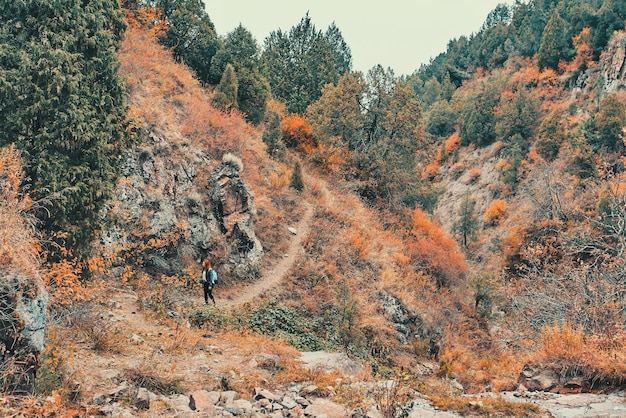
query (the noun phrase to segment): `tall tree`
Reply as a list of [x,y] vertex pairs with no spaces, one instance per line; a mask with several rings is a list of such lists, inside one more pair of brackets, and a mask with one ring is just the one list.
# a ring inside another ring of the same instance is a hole
[[340,75],[343,75],[351,71],[352,67],[352,61],[351,50],[345,41],[341,32],[334,22],[328,27],[328,28],[324,36],[327,42],[330,46],[335,58],[335,68]]
[[53,198],[52,204],[39,214],[43,226],[58,243],[71,247],[85,245],[99,223],[98,212],[104,202],[111,196],[117,175],[117,164],[127,142],[125,132],[126,114],[124,85],[118,73],[119,65],[117,54],[125,28],[123,16],[117,0],[86,2],[79,0],[25,0],[0,2],[0,19],[4,22],[0,27],[0,115],[0,146],[15,143],[27,161],[27,172],[35,199]]
[[336,83],[340,77],[340,73],[337,68],[337,54],[322,32],[317,30],[307,14],[303,19],[286,34],[279,30],[271,33],[265,40],[265,46],[262,58],[266,76],[270,84],[273,94],[286,102],[289,111],[293,113],[304,113],[309,105],[319,98],[323,87],[329,83]]
[[541,69],[548,68],[557,69],[560,61],[569,59],[574,55],[573,46],[566,21],[562,18],[557,9],[555,9],[552,14],[543,32],[538,52],[538,64]]
[[516,91],[511,100],[504,103],[501,107],[496,125],[496,133],[498,137],[506,141],[518,134],[525,140],[530,140],[535,131],[539,113],[539,106],[530,93],[523,89]]
[[167,28],[164,39],[161,40],[165,46],[172,49],[175,59],[186,64],[193,70],[200,81],[206,83],[217,84],[222,77],[211,78],[210,70],[211,60],[217,52],[220,46],[214,26],[204,8],[204,3],[200,0],[158,0],[156,6],[160,6],[167,21]]
[[599,105],[599,110],[594,119],[595,125],[597,132],[597,138],[600,145],[605,146],[612,150],[624,149],[624,132],[623,130],[626,126],[626,105],[617,98],[615,94],[610,94],[603,97]]
[[223,110],[232,109],[238,109],[238,104],[237,100],[238,94],[238,83],[234,68],[231,64],[227,64],[225,71],[223,73],[220,83],[217,87],[213,97],[212,102],[215,106]]
[[481,146],[488,145],[494,142],[496,138],[496,132],[495,127],[496,121],[494,111],[499,101],[500,90],[502,82],[494,77],[490,78],[480,82],[476,87],[475,91],[470,93],[472,98],[465,101],[465,104],[461,110],[462,120],[460,131],[462,145],[467,145],[474,143]]
[[458,218],[453,227],[455,233],[460,234],[462,245],[467,248],[468,238],[473,238],[478,225],[477,217],[475,213],[475,199],[471,198],[468,191],[466,192],[459,208],[458,213]]
[[362,104],[363,96],[365,89],[365,81],[360,73],[347,73],[339,80],[336,86],[329,84],[324,87],[321,97],[307,109],[307,119],[311,124],[314,136],[323,142],[346,147],[353,151],[361,145],[363,140],[363,134],[364,118]]
[[238,89],[237,100],[239,108],[250,122],[257,124],[261,122],[265,114],[267,100],[271,89],[266,79],[260,72],[260,50],[251,33],[241,25],[240,25],[231,32],[224,39],[223,46],[212,59],[210,73],[210,79],[222,77],[228,65],[232,65],[238,80]]

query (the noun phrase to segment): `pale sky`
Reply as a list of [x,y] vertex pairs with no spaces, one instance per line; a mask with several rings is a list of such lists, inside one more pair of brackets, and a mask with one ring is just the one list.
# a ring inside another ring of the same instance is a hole
[[396,76],[412,74],[421,65],[445,51],[448,41],[463,35],[467,36],[478,31],[489,13],[500,3],[513,4],[514,0],[325,0],[311,1],[299,0],[204,0],[207,12],[219,36],[224,36],[241,24],[251,32],[261,47],[268,34],[280,28],[286,33],[308,13],[317,30],[325,32],[329,25],[334,21],[352,52],[353,70],[366,72],[377,64],[392,68]]

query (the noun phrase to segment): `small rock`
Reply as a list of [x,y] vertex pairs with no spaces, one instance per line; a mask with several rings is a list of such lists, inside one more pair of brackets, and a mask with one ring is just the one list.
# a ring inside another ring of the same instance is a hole
[[191,410],[204,412],[208,412],[213,410],[215,405],[219,402],[220,398],[220,392],[209,392],[205,390],[198,390],[193,392],[189,396],[189,406]]
[[253,389],[255,394],[253,400],[267,399],[271,401],[276,401],[277,399],[275,395],[273,393],[268,390],[261,388],[256,387],[258,388]]
[[232,405],[234,401],[240,399],[240,395],[238,392],[234,391],[230,390],[232,391],[227,391],[221,392],[220,396],[219,401],[220,404],[225,406],[228,407]]
[[257,409],[265,409],[269,406],[270,406],[272,402],[269,400],[265,398],[263,398],[258,400],[252,405]]
[[93,404],[100,406],[108,403],[112,400],[110,398],[103,394],[99,394],[101,395],[95,395],[93,398]]
[[288,409],[292,409],[299,405],[298,404],[293,398],[292,398],[288,396],[285,396],[281,402],[280,402],[284,407]]
[[312,384],[302,388],[301,390],[301,394],[306,395],[318,394],[319,392],[319,388],[315,385]]
[[129,397],[130,395],[130,387],[127,383],[123,383],[114,389],[113,391],[109,392],[108,396],[110,397],[112,401],[117,401],[125,397]]
[[292,227],[289,227],[287,228],[289,232],[290,232],[294,235],[297,235],[297,229],[296,229]]
[[150,394],[148,390],[144,388],[139,388],[134,398],[130,404],[134,406],[139,410],[145,410],[149,409],[150,405],[150,398],[151,400]]
[[142,337],[138,335],[133,333],[130,338],[130,341],[131,343],[139,345],[145,343],[145,341]]
[[343,417],[345,414],[345,408],[327,399],[318,398],[313,401],[313,403],[305,408],[304,413],[307,416],[317,417],[320,418],[324,416],[331,417]]
[[108,417],[125,418],[136,418],[131,412],[117,404],[108,404],[110,405],[105,405],[100,408],[99,409],[98,415],[103,415]]
[[249,401],[242,399],[238,399],[233,402],[234,409],[241,412],[237,415],[249,415],[253,410],[252,405]]
[[166,398],[166,402],[167,402],[170,408],[176,412],[192,412],[191,408],[189,407],[190,401],[189,397],[182,395],[175,395],[169,398]]

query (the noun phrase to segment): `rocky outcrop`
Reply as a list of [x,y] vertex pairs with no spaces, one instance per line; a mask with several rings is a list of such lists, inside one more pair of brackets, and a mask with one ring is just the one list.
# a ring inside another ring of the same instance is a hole
[[[334,394],[335,390],[332,386],[321,390],[311,383],[295,384],[285,390],[271,391],[261,387],[254,388],[251,399],[243,399],[241,394],[232,390],[220,391],[196,390],[186,395],[180,394],[168,396],[158,395],[144,389],[132,390],[120,398],[114,398],[118,390],[106,395],[96,395],[92,402],[98,406],[98,415],[111,416],[132,416],[139,411],[147,411],[150,416],[209,417],[260,417],[280,418],[284,417],[319,418],[341,417],[364,418],[380,418],[384,416],[375,400],[371,397],[389,390],[394,385],[393,381],[368,384],[352,384],[351,390],[368,395],[365,406],[352,409],[331,400],[322,393]],[[436,410],[424,397],[418,397],[407,404],[403,416],[416,417],[452,418],[460,415]],[[164,411],[159,405],[168,405]]]
[[214,215],[219,225],[220,230],[228,236],[239,254],[244,255],[252,260],[257,260],[262,254],[262,247],[255,235],[253,228],[253,217],[256,213],[252,203],[253,199],[252,193],[240,176],[240,172],[243,168],[241,161],[231,154],[226,154],[223,158],[222,165],[212,173],[210,181],[210,197]]
[[197,145],[188,143],[182,137],[166,138],[151,131],[139,146],[127,153],[121,167],[121,175],[113,198],[105,209],[103,216],[109,219],[108,226],[102,235],[102,244],[127,259],[120,260],[118,269],[113,269],[113,274],[121,275],[124,267],[135,264],[134,268],[146,270],[150,276],[182,274],[189,263],[199,259],[209,253],[219,253],[218,269],[232,273],[230,278],[250,277],[257,269],[256,264],[263,253],[261,245],[254,233],[253,226],[255,212],[252,195],[240,174],[242,167],[237,158],[227,153],[222,161],[215,161]]
[[614,33],[604,52],[602,54],[600,60],[600,70],[603,81],[603,90],[608,93],[626,88],[626,32],[620,31]]
[[13,272],[0,271],[0,372],[4,389],[9,392],[21,394],[27,394],[32,392],[40,355],[44,346],[44,337],[47,315],[48,296],[39,277],[26,277]]
[[524,367],[518,378],[518,382],[522,390],[562,393],[577,393],[590,392],[594,390],[609,390],[613,389],[615,385],[610,382],[605,382],[601,379],[590,378],[584,374],[584,368],[580,367],[565,368],[562,364],[545,363],[527,363]]

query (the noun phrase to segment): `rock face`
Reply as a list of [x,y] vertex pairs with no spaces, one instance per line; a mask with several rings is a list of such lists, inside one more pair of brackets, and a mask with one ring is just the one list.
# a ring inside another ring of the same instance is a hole
[[614,34],[602,55],[600,61],[600,69],[604,84],[604,91],[611,92],[626,88],[626,32],[622,31]]
[[48,296],[39,277],[25,277],[15,273],[10,273],[0,270],[0,372],[3,377],[2,385],[10,392],[21,394],[31,393],[33,389],[34,379],[38,365],[39,357],[44,345],[44,333],[47,315]]
[[186,142],[184,138],[166,138],[151,131],[140,145],[128,152],[122,164],[121,175],[114,196],[105,208],[103,216],[109,219],[108,228],[102,233],[102,243],[109,251],[128,256],[133,250],[132,259],[119,263],[120,269],[113,269],[113,274],[121,275],[124,266],[136,264],[151,276],[182,274],[186,266],[208,254],[219,254],[218,269],[233,273],[233,279],[254,275],[256,264],[263,252],[262,247],[252,230],[255,212],[252,195],[240,174],[242,167],[236,156],[226,154],[221,162],[215,161],[197,145]]
[[239,254],[243,255],[252,260],[257,260],[262,254],[262,247],[255,235],[253,229],[253,217],[256,213],[252,203],[253,195],[239,174],[242,168],[241,162],[234,156],[228,154],[224,156],[222,165],[215,170],[211,176],[210,183],[210,197],[214,215],[221,231],[227,235]]
[[518,378],[518,382],[521,386],[529,391],[536,391],[566,393],[575,393],[588,392],[594,389],[601,389],[603,381],[593,381],[583,376],[582,371],[578,370],[571,370],[563,372],[561,367],[557,365],[528,363],[524,367]]

